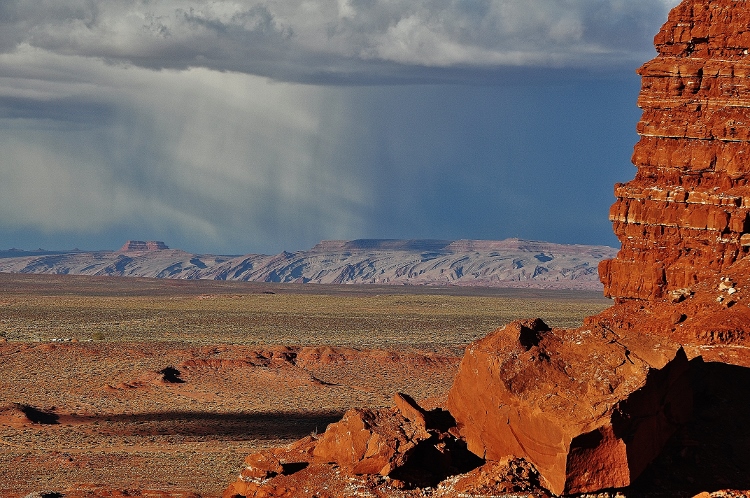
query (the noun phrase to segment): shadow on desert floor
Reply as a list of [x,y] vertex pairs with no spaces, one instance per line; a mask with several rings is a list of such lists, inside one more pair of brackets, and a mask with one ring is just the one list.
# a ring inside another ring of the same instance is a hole
[[189,436],[220,439],[242,440],[249,439],[299,439],[312,433],[323,432],[327,425],[340,419],[344,412],[304,412],[215,413],[200,411],[167,411],[161,412],[126,414],[105,414],[94,416],[60,416],[59,421],[60,425],[84,425],[88,427],[97,426],[101,432],[127,436],[167,435]]

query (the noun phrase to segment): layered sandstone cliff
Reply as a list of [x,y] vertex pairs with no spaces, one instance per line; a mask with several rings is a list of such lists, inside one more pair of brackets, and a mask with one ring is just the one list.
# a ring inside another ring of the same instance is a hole
[[654,40],[659,56],[641,67],[642,87],[638,102],[644,113],[636,129],[641,137],[632,157],[638,172],[632,181],[614,186],[617,199],[609,215],[622,247],[616,259],[600,263],[600,274],[608,296],[623,299],[659,299],[671,290],[686,288],[699,282],[715,278],[750,251],[750,85],[750,9],[746,2],[733,0],[697,0],[683,2],[670,13],[668,20]]

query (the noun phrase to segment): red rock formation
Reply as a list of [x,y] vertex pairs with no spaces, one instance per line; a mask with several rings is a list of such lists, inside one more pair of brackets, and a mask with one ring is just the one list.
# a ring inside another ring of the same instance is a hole
[[[351,482],[359,480],[364,487],[388,490],[389,495],[401,496],[399,490],[416,486],[434,486],[446,477],[477,468],[481,463],[451,432],[455,432],[454,422],[448,413],[440,409],[426,412],[408,395],[397,393],[394,397],[395,407],[388,409],[350,409],[340,421],[330,425],[322,435],[305,438],[286,448],[269,449],[248,456],[245,461],[246,466],[237,481],[230,485],[224,493],[225,498],[237,496],[293,496],[298,497],[317,496],[322,486],[328,488],[331,496],[349,496],[352,491],[343,492]],[[463,483],[466,490],[474,484],[487,486],[487,468],[483,473]],[[495,473],[501,472],[493,467]]]
[[750,367],[750,356],[744,353],[750,345],[750,305],[750,258],[739,261],[724,270],[723,277],[703,281],[688,288],[666,293],[666,300],[646,303],[638,300],[626,300],[597,315],[586,319],[585,324],[593,327],[602,326],[616,330],[621,334],[628,334],[632,331],[670,337],[670,341],[682,343],[689,357],[701,356],[707,361],[719,361]]
[[449,395],[447,407],[454,417],[470,451],[494,462],[509,457],[522,457],[534,465],[540,473],[547,488],[556,494],[578,493],[628,486],[656,456],[675,429],[686,420],[691,408],[687,358],[678,345],[651,336],[631,335],[622,338],[604,328],[589,330],[550,330],[540,319],[512,322],[468,347]]
[[340,422],[330,425],[317,443],[313,455],[326,462],[349,468],[352,474],[373,474],[388,475],[405,464],[410,453],[422,441],[429,439],[430,435],[423,424],[397,416],[389,411],[361,409],[352,409],[347,412]]
[[58,415],[54,413],[54,409],[45,411],[29,405],[15,403],[7,406],[0,406],[0,424],[8,425],[13,427],[20,428],[33,424],[51,425],[58,424]]
[[634,150],[633,161],[638,170],[634,181],[614,186],[617,200],[610,210],[610,218],[622,246],[617,258],[600,263],[600,276],[605,285],[605,294],[620,299],[632,298],[649,300],[665,297],[667,291],[689,287],[700,281],[715,278],[750,251],[750,135],[750,27],[750,10],[743,0],[687,0],[674,9],[654,40],[659,56],[641,67],[642,87],[638,102],[644,113],[636,129],[641,137]]

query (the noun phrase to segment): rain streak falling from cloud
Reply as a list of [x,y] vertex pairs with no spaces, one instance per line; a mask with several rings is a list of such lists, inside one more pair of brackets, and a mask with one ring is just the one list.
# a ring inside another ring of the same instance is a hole
[[[607,207],[613,180],[626,180],[637,110],[634,106],[637,81],[632,70],[653,55],[652,38],[673,2],[637,0],[411,1],[377,2],[366,0],[231,2],[218,1],[12,0],[0,4],[0,183],[0,237],[7,245],[42,244],[113,247],[123,238],[160,238],[192,250],[243,252],[304,248],[322,238],[388,237],[493,238],[516,235],[568,242],[612,242],[605,213],[594,220],[588,213]],[[536,198],[518,195],[522,185]]]

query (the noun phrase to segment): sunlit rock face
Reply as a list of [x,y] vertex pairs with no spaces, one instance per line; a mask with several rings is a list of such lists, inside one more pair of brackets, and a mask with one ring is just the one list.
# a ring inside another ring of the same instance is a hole
[[546,488],[556,494],[580,493],[629,486],[658,454],[674,431],[688,419],[693,404],[686,355],[679,346],[665,339],[633,333],[623,338],[602,327],[574,330],[550,329],[539,319],[513,322],[468,346],[449,394],[447,405],[469,450],[487,460],[496,461],[512,456],[532,463],[539,472]]
[[674,9],[655,39],[658,56],[641,67],[642,87],[638,102],[644,113],[636,128],[641,138],[635,147],[632,160],[638,171],[633,181],[615,186],[616,201],[610,210],[610,218],[623,247],[615,259],[602,262],[599,269],[606,295],[621,299],[659,299],[671,290],[689,287],[701,281],[714,278],[750,251],[750,83],[750,6],[743,0],[695,0],[684,2]]

